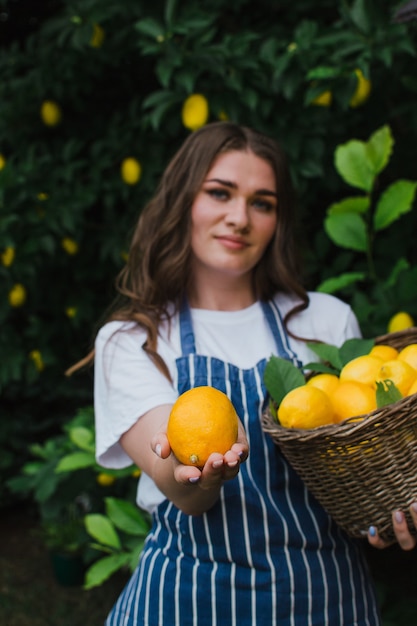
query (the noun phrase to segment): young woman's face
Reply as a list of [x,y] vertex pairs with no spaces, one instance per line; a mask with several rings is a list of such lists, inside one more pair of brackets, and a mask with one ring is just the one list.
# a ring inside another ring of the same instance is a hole
[[193,261],[193,277],[195,281],[210,275],[236,277],[251,276],[252,271],[261,258],[273,236],[277,223],[277,206],[278,202],[275,175],[270,164],[249,151],[231,151],[222,154],[216,159],[207,174],[192,206],[191,216],[192,220],[191,241]]

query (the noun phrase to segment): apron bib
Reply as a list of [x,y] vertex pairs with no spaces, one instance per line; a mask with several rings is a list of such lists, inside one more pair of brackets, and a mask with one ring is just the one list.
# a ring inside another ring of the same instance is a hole
[[[107,619],[106,626],[378,626],[379,620],[370,574],[358,543],[350,540],[336,525],[305,487],[301,480],[261,428],[261,416],[267,402],[263,378],[266,360],[262,360],[253,369],[242,369],[213,357],[196,354],[190,309],[185,305],[180,314],[182,356],[177,361],[179,395],[196,386],[210,385],[226,393],[231,400],[245,428],[250,446],[250,454],[236,478],[223,485],[218,502],[205,514],[193,517],[184,514],[167,500],[160,504],[153,516],[153,525],[144,547],[138,567]],[[276,354],[300,365],[291,349],[278,308],[272,302],[261,305],[276,341]]]

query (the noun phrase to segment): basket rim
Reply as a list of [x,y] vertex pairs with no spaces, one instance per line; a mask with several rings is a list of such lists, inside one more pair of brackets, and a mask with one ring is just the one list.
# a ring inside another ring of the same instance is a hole
[[263,416],[275,434],[281,433],[285,439],[300,438],[307,439],[323,438],[321,437],[330,436],[334,439],[338,439],[343,440],[344,438],[371,427],[376,422],[392,419],[391,413],[406,408],[408,404],[413,405],[417,412],[417,393],[400,399],[395,402],[380,408],[376,409],[370,413],[349,418],[341,422],[337,423],[328,424],[309,429],[293,428],[284,427],[275,420],[268,406],[264,412]]

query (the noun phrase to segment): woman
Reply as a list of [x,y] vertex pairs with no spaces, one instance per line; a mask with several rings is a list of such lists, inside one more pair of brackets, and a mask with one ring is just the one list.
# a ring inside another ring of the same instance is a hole
[[[272,352],[297,364],[315,358],[300,336],[341,345],[345,339],[361,334],[351,308],[332,296],[306,292],[300,282],[293,238],[293,193],[285,157],[277,144],[266,136],[232,123],[222,122],[209,125],[190,135],[167,167],[156,194],[139,217],[127,264],[118,281],[119,299],[114,313],[97,335],[95,358],[95,401],[98,463],[118,469],[134,461],[143,471],[138,490],[138,504],[152,513],[153,524],[137,569],[107,619],[106,625],[273,625],[379,625],[378,612],[369,573],[359,545],[344,534],[309,493],[261,427],[260,418],[267,401],[262,372]],[[180,393],[200,385],[210,385],[228,393],[241,420],[238,440],[224,456],[214,451],[202,469],[182,465],[173,457],[165,432],[170,409]],[[369,539],[379,545],[377,534]]]

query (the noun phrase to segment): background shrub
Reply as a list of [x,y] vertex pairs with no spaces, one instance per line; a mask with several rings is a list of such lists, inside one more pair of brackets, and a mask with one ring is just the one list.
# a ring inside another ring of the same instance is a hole
[[[365,140],[380,127],[389,123],[395,144],[392,160],[377,183],[386,186],[394,179],[415,177],[415,143],[417,130],[416,22],[397,23],[393,18],[396,5],[387,0],[271,2],[264,0],[186,0],[182,2],[134,0],[63,0],[48,2],[0,0],[0,277],[3,287],[0,302],[0,365],[2,472],[8,477],[26,460],[28,443],[46,438],[79,407],[92,403],[92,372],[66,379],[64,370],[88,352],[96,325],[113,296],[113,282],[126,257],[129,234],[140,209],[151,194],[168,159],[190,131],[182,122],[182,106],[188,95],[202,94],[209,106],[209,121],[226,118],[256,127],[280,139],[291,158],[292,174],[299,193],[299,231],[306,263],[306,283],[313,289],[324,280],[357,266],[356,252],[336,247],[322,228],[328,206],[346,195],[348,189],[332,162],[336,146],[353,138]],[[417,265],[412,236],[416,224],[415,210],[399,219],[381,240],[377,274],[382,280],[401,252],[409,270]],[[394,297],[378,300],[380,314],[372,334],[384,332],[389,315],[406,305],[416,315],[416,301],[405,288]],[[369,303],[366,281],[338,294],[371,314],[375,303]],[[127,184],[121,175],[121,165],[127,157],[140,163],[140,176],[135,184]],[[370,95],[354,107],[349,104],[358,87],[358,69],[370,84]],[[367,315],[360,315],[367,331]],[[2,502],[10,497],[2,490]]]

